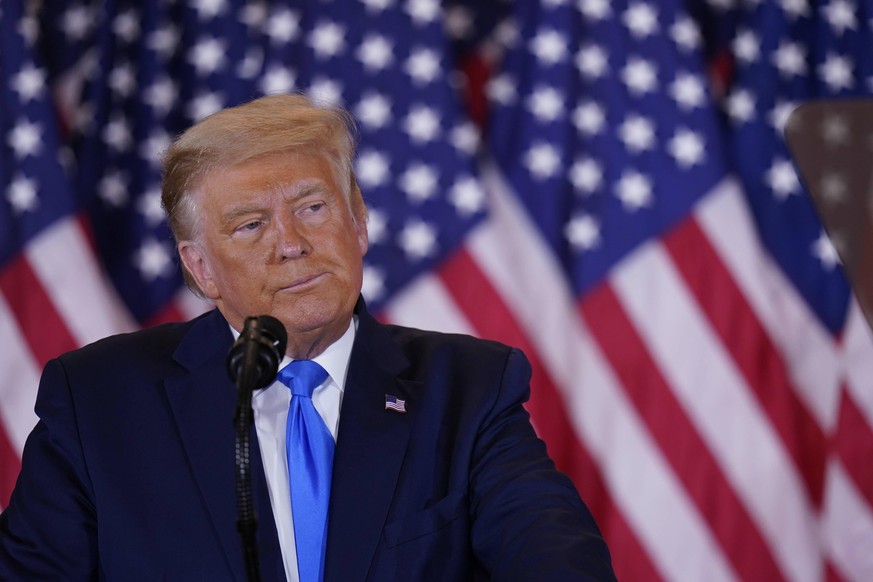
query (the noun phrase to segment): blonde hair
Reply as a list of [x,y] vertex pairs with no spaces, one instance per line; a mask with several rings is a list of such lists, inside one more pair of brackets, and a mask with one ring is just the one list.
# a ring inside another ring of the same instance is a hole
[[[199,187],[211,171],[235,165],[265,154],[298,149],[323,153],[330,162],[337,181],[351,209],[365,212],[364,204],[354,176],[353,167],[355,125],[350,115],[343,108],[318,105],[302,94],[283,94],[263,97],[235,107],[224,109],[205,118],[181,134],[167,151],[163,159],[162,205],[168,216],[168,223],[176,241],[191,240],[197,236],[199,223],[192,193]],[[187,270],[183,268],[185,281],[195,292],[199,290]]]

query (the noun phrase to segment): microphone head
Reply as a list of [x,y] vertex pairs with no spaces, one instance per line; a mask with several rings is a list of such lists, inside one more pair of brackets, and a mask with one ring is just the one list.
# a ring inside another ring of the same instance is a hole
[[273,382],[277,374],[279,365],[284,355],[287,343],[287,333],[282,323],[274,317],[267,315],[247,317],[239,337],[228,353],[227,362],[228,373],[234,381],[238,379],[244,368],[249,366],[254,378],[254,389],[266,387]]

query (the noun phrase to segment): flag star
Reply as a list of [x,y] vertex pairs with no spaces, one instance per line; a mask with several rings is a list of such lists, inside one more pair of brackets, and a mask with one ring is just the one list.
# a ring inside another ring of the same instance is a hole
[[342,100],[342,88],[338,81],[324,77],[321,77],[313,80],[307,92],[310,98],[318,104],[335,105],[341,104]]
[[159,186],[154,185],[139,197],[136,201],[136,209],[143,217],[147,225],[153,228],[161,224],[165,219],[165,213],[161,204],[161,191]]
[[386,69],[392,63],[394,58],[392,45],[387,38],[381,35],[370,34],[360,44],[356,53],[357,58],[361,61],[365,68],[370,71]]
[[609,0],[579,0],[578,4],[578,8],[586,19],[590,21],[602,21],[608,18],[612,15],[612,12]]
[[134,263],[145,281],[150,282],[158,278],[171,274],[173,270],[172,255],[168,245],[160,242],[153,238],[149,238],[135,251]]
[[170,78],[165,76],[156,81],[145,89],[143,97],[143,101],[151,107],[157,115],[162,116],[167,114],[171,109],[178,97],[178,91],[176,85]]
[[375,150],[363,150],[356,160],[356,175],[360,183],[364,186],[369,188],[383,185],[388,177],[389,169],[389,162],[387,156],[382,153]]
[[129,97],[137,86],[137,81],[132,66],[128,63],[124,63],[115,67],[110,73],[108,83],[113,92],[122,97]]
[[388,233],[387,220],[385,213],[380,210],[373,208],[369,208],[367,216],[367,226],[368,236],[370,244],[378,244],[382,242],[386,239]]
[[516,85],[513,79],[508,74],[503,74],[495,77],[488,82],[486,90],[489,99],[498,104],[506,106],[510,105],[517,99]]
[[561,161],[560,154],[555,147],[547,143],[539,142],[529,148],[524,156],[524,163],[535,179],[540,180],[545,180],[554,177],[559,169]]
[[19,175],[8,186],[6,196],[15,214],[20,215],[26,212],[35,210],[37,208],[39,201],[37,194],[37,183],[33,180]]
[[435,51],[425,48],[420,48],[414,50],[405,63],[404,68],[405,72],[410,76],[416,85],[426,84],[435,80],[441,70],[439,55]]
[[602,186],[603,180],[603,174],[601,164],[591,158],[586,157],[576,160],[570,170],[570,180],[576,190],[582,194],[587,196],[595,192]]
[[177,28],[168,24],[166,24],[148,34],[146,42],[146,46],[165,59],[167,59],[177,52],[177,48],[180,40],[180,34]]
[[128,150],[132,144],[133,139],[128,121],[124,116],[115,116],[105,126],[102,135],[104,140],[111,149],[118,152],[123,152]]
[[791,162],[777,157],[765,174],[765,181],[773,191],[777,199],[781,201],[787,199],[791,194],[800,194],[800,184],[793,166]]
[[506,18],[496,27],[494,37],[498,45],[507,49],[515,48],[518,44],[520,42],[521,36],[518,26],[515,20],[511,18]]
[[625,171],[622,176],[615,184],[615,193],[627,211],[635,211],[643,207],[650,206],[652,199],[652,185],[650,180],[640,172],[632,171]]
[[725,104],[727,112],[735,124],[740,124],[751,121],[754,118],[756,109],[754,97],[750,91],[743,89],[738,89],[729,95]]
[[189,61],[195,68],[198,75],[205,76],[210,74],[223,67],[226,61],[226,54],[227,50],[226,43],[218,39],[212,38],[205,38],[198,41],[191,49],[189,53]]
[[131,43],[139,37],[140,33],[140,16],[133,10],[129,10],[118,15],[112,23],[112,29],[114,34],[127,43]]
[[703,140],[700,135],[685,128],[679,128],[668,144],[668,150],[681,168],[686,169],[692,166],[702,163],[705,153]]
[[98,185],[98,195],[104,202],[113,207],[118,208],[126,204],[128,200],[128,186],[127,181],[122,173],[117,170],[113,170],[104,175]]
[[576,128],[581,134],[591,136],[598,134],[603,128],[606,122],[605,115],[602,107],[598,104],[592,101],[586,101],[578,105],[573,114],[573,123]]
[[621,77],[630,92],[636,96],[647,93],[653,92],[657,87],[657,71],[655,66],[649,61],[635,57],[631,57],[622,71]]
[[746,64],[754,63],[758,60],[760,53],[760,41],[757,35],[753,32],[749,30],[743,30],[738,33],[732,44],[734,53],[739,60]]
[[360,122],[371,129],[378,129],[384,126],[391,119],[391,102],[384,96],[380,94],[371,92],[364,95],[355,108],[354,114]]
[[238,14],[239,21],[244,23],[248,28],[261,28],[267,17],[267,7],[263,4],[256,4],[248,3],[241,8]]
[[598,79],[602,77],[607,70],[609,65],[607,53],[598,45],[592,44],[581,48],[577,54],[575,63],[577,68],[582,75],[591,79]]
[[373,12],[379,12],[383,11],[393,4],[395,0],[361,0],[364,5],[368,11]]
[[385,293],[385,279],[384,272],[380,269],[365,263],[363,268],[362,285],[361,292],[366,301],[375,301],[380,299]]
[[224,107],[224,102],[222,96],[217,93],[201,93],[189,101],[186,113],[191,119],[198,121],[218,111]]
[[422,26],[438,20],[441,10],[439,0],[407,0],[406,5],[406,10],[415,24]]
[[772,61],[775,66],[783,77],[800,76],[806,72],[806,50],[797,43],[783,41],[773,54]]
[[[238,61],[236,69],[236,74],[240,79],[249,80],[256,78],[260,74],[263,67],[264,59],[263,51],[260,47],[250,46],[246,51],[242,59]],[[263,78],[261,82],[263,86]]]
[[14,151],[16,157],[20,159],[32,155],[39,153],[42,147],[41,129],[39,125],[31,122],[25,119],[21,119],[9,133],[7,137],[7,143]]
[[404,121],[403,127],[406,132],[414,142],[428,142],[434,140],[439,133],[440,127],[440,119],[437,113],[434,109],[424,106],[414,106]]
[[449,194],[449,199],[455,207],[458,213],[462,216],[470,216],[482,210],[485,203],[485,193],[477,180],[469,176],[465,176],[458,179],[453,186]]
[[13,90],[18,93],[20,101],[26,103],[42,95],[46,85],[46,76],[44,71],[30,63],[26,63],[19,72],[12,77],[10,84]]
[[77,5],[68,9],[64,14],[62,18],[61,28],[66,36],[72,41],[79,41],[83,39],[90,30],[95,21],[91,9],[82,5]]
[[536,87],[533,93],[528,99],[527,104],[528,108],[535,117],[541,122],[551,122],[556,120],[562,116],[564,111],[563,95],[552,87]]
[[399,186],[408,196],[411,201],[415,203],[420,203],[432,197],[438,185],[438,175],[432,167],[421,163],[414,163],[399,177]]
[[839,255],[834,244],[823,230],[817,239],[812,243],[812,255],[818,259],[821,263],[822,267],[829,271],[833,270],[836,265],[840,263]]
[[848,188],[845,180],[841,174],[831,172],[824,175],[821,180],[820,185],[820,190],[824,199],[830,203],[836,203],[844,201],[848,193]]
[[296,80],[293,71],[279,63],[275,62],[270,64],[260,80],[259,85],[263,94],[268,95],[293,91],[296,85]]
[[786,123],[792,113],[796,107],[796,104],[792,102],[780,101],[779,100],[769,114],[769,120],[776,131],[782,134]]
[[630,6],[624,13],[622,19],[624,24],[635,38],[640,39],[650,36],[658,32],[658,26],[657,13],[653,7],[647,3],[638,2]]
[[628,151],[632,153],[637,153],[652,149],[655,139],[655,133],[653,124],[647,119],[641,116],[632,114],[628,116],[618,129],[619,137],[624,143]]
[[669,91],[671,96],[676,102],[679,108],[686,111],[696,108],[702,107],[706,101],[705,86],[698,76],[688,73],[679,73],[671,85]]
[[849,58],[840,55],[831,53],[827,57],[824,63],[819,66],[819,73],[832,92],[836,93],[845,89],[851,89],[854,83],[853,72],[852,74],[853,64]]
[[455,148],[467,154],[475,154],[479,148],[481,139],[479,131],[473,123],[467,122],[463,122],[455,127],[452,131],[450,137],[450,141]]
[[172,138],[163,128],[153,130],[148,138],[144,141],[140,147],[140,155],[157,169],[162,159],[164,154],[172,143]]
[[309,43],[315,52],[316,56],[322,59],[326,59],[334,57],[343,51],[345,46],[345,28],[333,22],[328,21],[324,21],[317,24],[310,34]]
[[411,260],[419,260],[434,254],[437,249],[437,234],[435,230],[431,225],[419,220],[413,220],[405,225],[399,235],[399,244],[407,256]]
[[829,4],[821,9],[830,25],[838,36],[842,36],[846,30],[857,30],[857,23],[853,5],[845,0],[832,0]]
[[191,5],[197,13],[199,20],[210,20],[224,13],[227,8],[226,0],[192,0]]
[[469,10],[461,6],[451,6],[446,12],[444,26],[452,39],[465,39],[470,37],[473,30],[473,16]]
[[564,230],[564,234],[570,244],[576,249],[582,251],[586,251],[599,246],[601,240],[600,235],[600,227],[597,220],[591,216],[583,214],[575,216],[567,223]]
[[835,147],[845,145],[849,142],[851,131],[846,119],[838,115],[827,115],[823,121],[822,133],[824,140],[828,146]]
[[548,65],[554,65],[566,58],[567,48],[567,41],[565,37],[557,31],[548,29],[539,30],[529,43],[530,49],[541,64]]
[[807,16],[809,13],[809,8],[807,0],[779,0],[779,3],[782,9],[789,17],[792,21],[801,16]]
[[297,39],[300,32],[299,17],[295,11],[285,8],[277,11],[267,19],[265,32],[273,44],[280,45],[286,44],[293,40]]
[[696,51],[701,45],[701,37],[699,29],[695,22],[687,17],[682,17],[675,22],[670,31],[671,37],[678,47],[687,51]]

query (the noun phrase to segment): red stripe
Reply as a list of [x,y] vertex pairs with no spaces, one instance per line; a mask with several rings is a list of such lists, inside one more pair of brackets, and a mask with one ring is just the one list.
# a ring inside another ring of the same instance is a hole
[[577,436],[567,415],[567,410],[552,378],[511,311],[468,253],[463,249],[442,265],[438,273],[453,299],[480,336],[497,340],[522,349],[532,365],[531,398],[526,407],[531,414],[539,435],[547,444],[549,453],[558,467],[572,479],[591,510],[610,548],[614,567],[619,579],[656,581],[661,579],[633,531],[612,501],[601,475],[599,468]]
[[826,560],[825,563],[825,569],[824,578],[825,582],[845,582],[844,578],[838,573],[831,562]]
[[839,456],[846,471],[854,482],[856,487],[866,500],[867,504],[873,507],[873,431],[848,390],[843,389],[841,399],[837,426],[833,438],[833,446]]
[[20,470],[20,460],[17,452],[11,443],[3,427],[2,423],[0,423],[0,508],[4,508],[8,506],[10,497]]
[[18,256],[0,271],[0,289],[9,305],[24,338],[40,369],[51,359],[78,346],[53,303],[28,263],[23,256]]
[[811,499],[817,508],[821,506],[827,450],[827,440],[821,428],[797,395],[780,352],[772,342],[741,291],[696,221],[688,220],[670,233],[664,241],[686,283],[728,351],[781,439],[803,478]]
[[741,578],[751,580],[779,580],[783,577],[755,523],[725,478],[718,464],[686,415],[610,287],[602,285],[588,294],[580,305],[582,313],[628,396],[635,406],[653,438],[683,484],[690,498],[708,523],[715,538]]

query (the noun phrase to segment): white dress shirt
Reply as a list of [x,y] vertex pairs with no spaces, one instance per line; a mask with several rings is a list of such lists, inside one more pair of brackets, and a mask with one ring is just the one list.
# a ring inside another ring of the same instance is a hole
[[[252,402],[255,424],[283,561],[287,580],[291,582],[299,582],[289,483],[285,436],[288,411],[291,397],[291,389],[276,380],[271,386],[254,392]],[[357,316],[353,318],[343,336],[313,360],[322,366],[328,373],[327,379],[315,389],[312,396],[313,403],[336,442],[344,387],[357,325]],[[280,371],[293,360],[286,355],[279,366]],[[238,337],[239,333],[234,330],[234,335]]]

